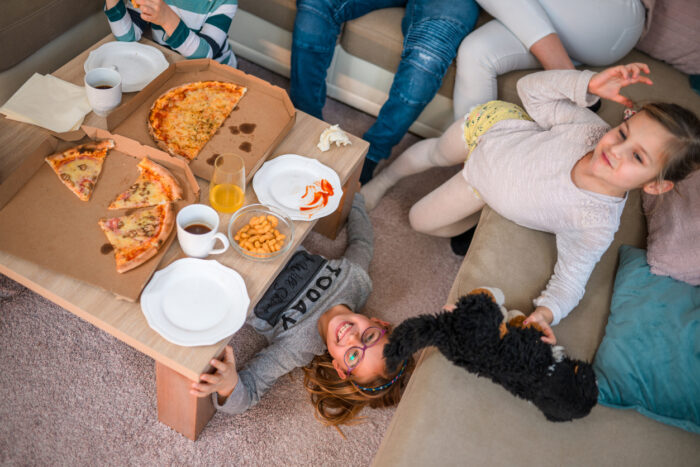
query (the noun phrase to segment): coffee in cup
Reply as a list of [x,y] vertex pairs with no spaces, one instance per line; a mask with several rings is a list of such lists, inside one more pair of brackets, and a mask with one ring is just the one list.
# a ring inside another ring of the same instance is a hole
[[121,103],[122,93],[122,81],[121,76],[114,66],[114,68],[101,67],[95,68],[87,72],[84,79],[87,98],[89,103],[95,114],[102,116],[106,116]]
[[[219,224],[219,215],[214,209],[206,205],[200,204],[192,204],[181,209],[176,218],[178,240],[183,251],[187,256],[198,258],[204,258],[211,254],[220,254],[226,251],[229,247],[229,242],[227,237],[222,233],[218,232]],[[217,239],[221,241],[223,246],[217,249],[214,248]]]

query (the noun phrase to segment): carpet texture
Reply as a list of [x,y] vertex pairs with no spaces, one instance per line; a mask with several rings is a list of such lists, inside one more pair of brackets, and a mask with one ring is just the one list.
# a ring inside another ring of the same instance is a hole
[[[364,423],[343,428],[347,439],[316,421],[306,392],[303,388],[300,368],[280,379],[258,405],[239,417],[216,413],[195,443],[157,421],[154,364],[153,360],[4,276],[0,275],[0,383],[3,393],[0,403],[0,465],[139,465],[232,465],[369,466],[395,409],[363,411]],[[438,311],[444,302],[463,258],[452,254],[448,239],[426,237],[411,230],[406,219],[411,205],[459,169],[438,169],[408,178],[389,191],[371,215],[375,233],[375,255],[369,271],[375,285],[365,313],[395,323],[420,313]],[[324,110],[325,119],[360,137],[373,124],[375,118],[330,99]],[[239,368],[264,345],[264,340],[247,325],[231,338]],[[341,256],[347,243],[344,230],[334,242],[313,232],[303,243],[310,251],[330,257]],[[288,90],[288,80],[241,59],[239,67]],[[394,151],[394,157],[419,138],[408,134]]]

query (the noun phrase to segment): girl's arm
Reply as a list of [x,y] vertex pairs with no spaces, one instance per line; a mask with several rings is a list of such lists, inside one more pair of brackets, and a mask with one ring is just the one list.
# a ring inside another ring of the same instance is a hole
[[344,256],[350,261],[358,265],[367,271],[373,255],[373,232],[372,225],[365,207],[363,195],[358,191],[355,195],[350,213],[348,219],[347,227],[348,231],[348,244]]
[[543,307],[548,310],[540,310],[533,319],[548,315],[547,311],[551,313],[550,325],[555,326],[574,309],[585,293],[585,288],[593,269],[612,242],[614,232],[592,229],[582,232],[556,234],[557,252],[557,261],[555,265],[554,272],[545,288],[534,302],[537,307]]
[[542,128],[547,129],[559,124],[576,123],[583,123],[607,126],[607,124],[594,113],[584,108],[596,102],[598,98],[588,92],[589,82],[594,75],[592,71],[562,70],[552,70],[528,74],[517,81],[517,89],[525,110]]
[[138,41],[142,36],[144,30],[148,27],[148,23],[141,18],[139,12],[134,10],[130,7],[126,7],[122,0],[106,0],[105,7],[105,13],[108,19],[109,25],[112,33],[118,41]]
[[[198,58],[212,58],[217,56],[226,43],[231,22],[237,9],[237,0],[217,0],[212,2],[201,30],[190,29],[187,25],[173,9],[162,0],[141,0],[140,6],[142,19],[150,22],[164,30],[166,34],[164,40],[171,48],[187,58],[193,59]],[[194,15],[199,13],[194,12],[182,12]]]

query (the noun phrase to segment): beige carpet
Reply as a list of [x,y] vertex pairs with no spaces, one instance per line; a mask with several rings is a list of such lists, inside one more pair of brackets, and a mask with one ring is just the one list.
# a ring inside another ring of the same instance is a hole
[[[0,466],[74,465],[233,465],[366,466],[372,461],[394,410],[365,410],[366,422],[344,429],[348,440],[343,440],[334,429],[325,428],[313,418],[313,411],[301,382],[301,369],[280,380],[257,406],[240,416],[215,415],[196,442],[192,442],[157,421],[154,367],[153,360],[0,274]],[[457,171],[453,169],[438,169],[405,180],[389,192],[371,215],[375,231],[375,255],[370,271],[375,289],[368,303],[367,313],[395,323],[419,313],[437,311],[444,302],[462,259],[451,252],[448,240],[427,237],[413,232],[407,224],[407,213],[412,203]],[[325,108],[325,119],[359,136],[367,130],[375,118],[330,100]],[[265,343],[247,325],[231,339],[240,367]],[[332,257],[341,255],[345,247],[344,231],[334,242],[313,232],[303,244],[312,251]],[[241,68],[287,88],[287,81],[241,59]],[[415,136],[406,135],[394,154],[418,140]]]

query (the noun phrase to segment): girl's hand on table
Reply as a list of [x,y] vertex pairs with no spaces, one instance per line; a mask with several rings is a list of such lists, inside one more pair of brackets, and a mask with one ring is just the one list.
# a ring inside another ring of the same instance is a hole
[[620,90],[624,87],[637,83],[643,83],[649,85],[653,84],[649,78],[641,75],[642,72],[649,75],[650,71],[648,65],[641,63],[634,63],[630,64],[615,66],[602,71],[594,75],[591,79],[588,86],[588,92],[602,98],[614,101],[622,104],[631,109],[634,105],[631,100],[620,94]]
[[524,320],[523,325],[526,326],[532,324],[539,326],[539,327],[545,335],[540,339],[544,342],[552,345],[556,345],[556,338],[551,328],[550,324],[553,320],[553,314],[547,307],[538,307]]
[[208,396],[214,392],[217,392],[219,397],[219,403],[223,404],[228,396],[232,393],[238,381],[238,375],[236,370],[234,353],[231,346],[227,345],[224,353],[223,360],[212,359],[211,364],[217,371],[213,374],[205,373],[200,376],[200,382],[193,383],[190,390],[190,394],[200,397],[204,397]]

